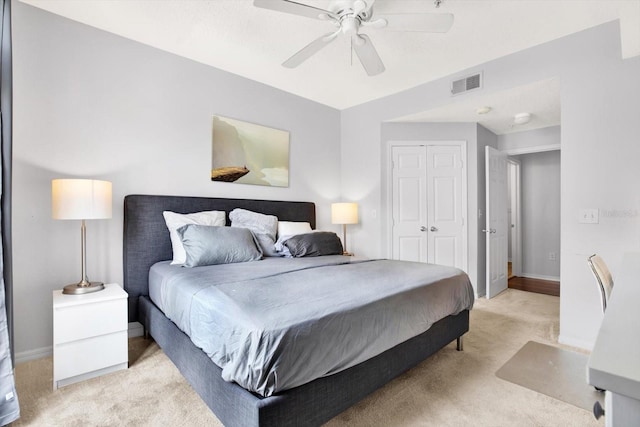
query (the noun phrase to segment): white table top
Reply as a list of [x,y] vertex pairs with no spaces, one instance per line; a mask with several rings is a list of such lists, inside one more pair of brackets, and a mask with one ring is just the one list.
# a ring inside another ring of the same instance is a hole
[[621,270],[615,279],[614,285],[596,341],[587,366],[588,383],[593,386],[640,400],[640,252],[625,253]]
[[112,283],[110,284],[105,284],[105,289],[87,294],[74,295],[62,294],[62,290],[53,291],[53,303],[54,307],[65,307],[101,301],[106,301],[115,299],[126,298],[128,295],[119,284]]

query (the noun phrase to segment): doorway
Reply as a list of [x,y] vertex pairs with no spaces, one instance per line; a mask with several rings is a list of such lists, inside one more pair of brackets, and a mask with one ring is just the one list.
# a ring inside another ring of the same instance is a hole
[[509,288],[558,296],[560,292],[560,150],[544,150],[509,157],[509,176],[510,242],[509,260],[512,264],[512,276],[507,283]]
[[[516,157],[507,157],[508,151],[501,152],[490,147],[486,147],[487,207],[486,227],[487,239],[487,298],[491,298],[506,289],[511,288],[559,296],[560,288],[560,157],[559,146],[530,147]],[[507,279],[510,264],[512,268],[512,277]]]

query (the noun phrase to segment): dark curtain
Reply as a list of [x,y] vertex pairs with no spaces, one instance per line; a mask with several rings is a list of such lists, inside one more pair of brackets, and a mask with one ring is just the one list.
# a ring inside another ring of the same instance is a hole
[[11,233],[11,170],[12,148],[12,53],[11,30],[11,0],[0,0],[1,9],[0,30],[0,150],[1,157],[0,216],[1,246],[0,244],[2,277],[3,286],[0,286],[0,424],[5,425],[15,421],[19,416],[19,407],[17,394],[15,388],[14,367],[13,363],[14,353],[13,347],[12,266]]

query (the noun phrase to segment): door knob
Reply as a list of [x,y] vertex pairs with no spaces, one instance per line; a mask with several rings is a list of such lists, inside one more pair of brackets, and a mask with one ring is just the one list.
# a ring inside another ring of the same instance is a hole
[[605,415],[605,411],[602,407],[599,401],[596,401],[593,407],[593,413],[596,419],[598,419]]
[[438,231],[438,228],[434,226],[431,226],[430,231],[434,232]]
[[421,232],[423,232],[427,231],[427,228],[425,226],[421,226],[420,229]]

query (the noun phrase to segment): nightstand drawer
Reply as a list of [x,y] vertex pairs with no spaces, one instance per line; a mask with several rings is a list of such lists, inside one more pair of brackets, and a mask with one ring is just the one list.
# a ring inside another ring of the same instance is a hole
[[128,352],[127,331],[122,331],[103,336],[85,339],[85,340],[60,344],[54,346],[54,381],[79,375],[127,362],[128,360]]
[[113,300],[96,302],[87,304],[56,308],[54,311],[54,331],[55,335],[54,339],[55,343],[59,344],[86,338],[98,336],[121,331],[126,331],[128,326],[127,321],[127,311],[126,298]]

